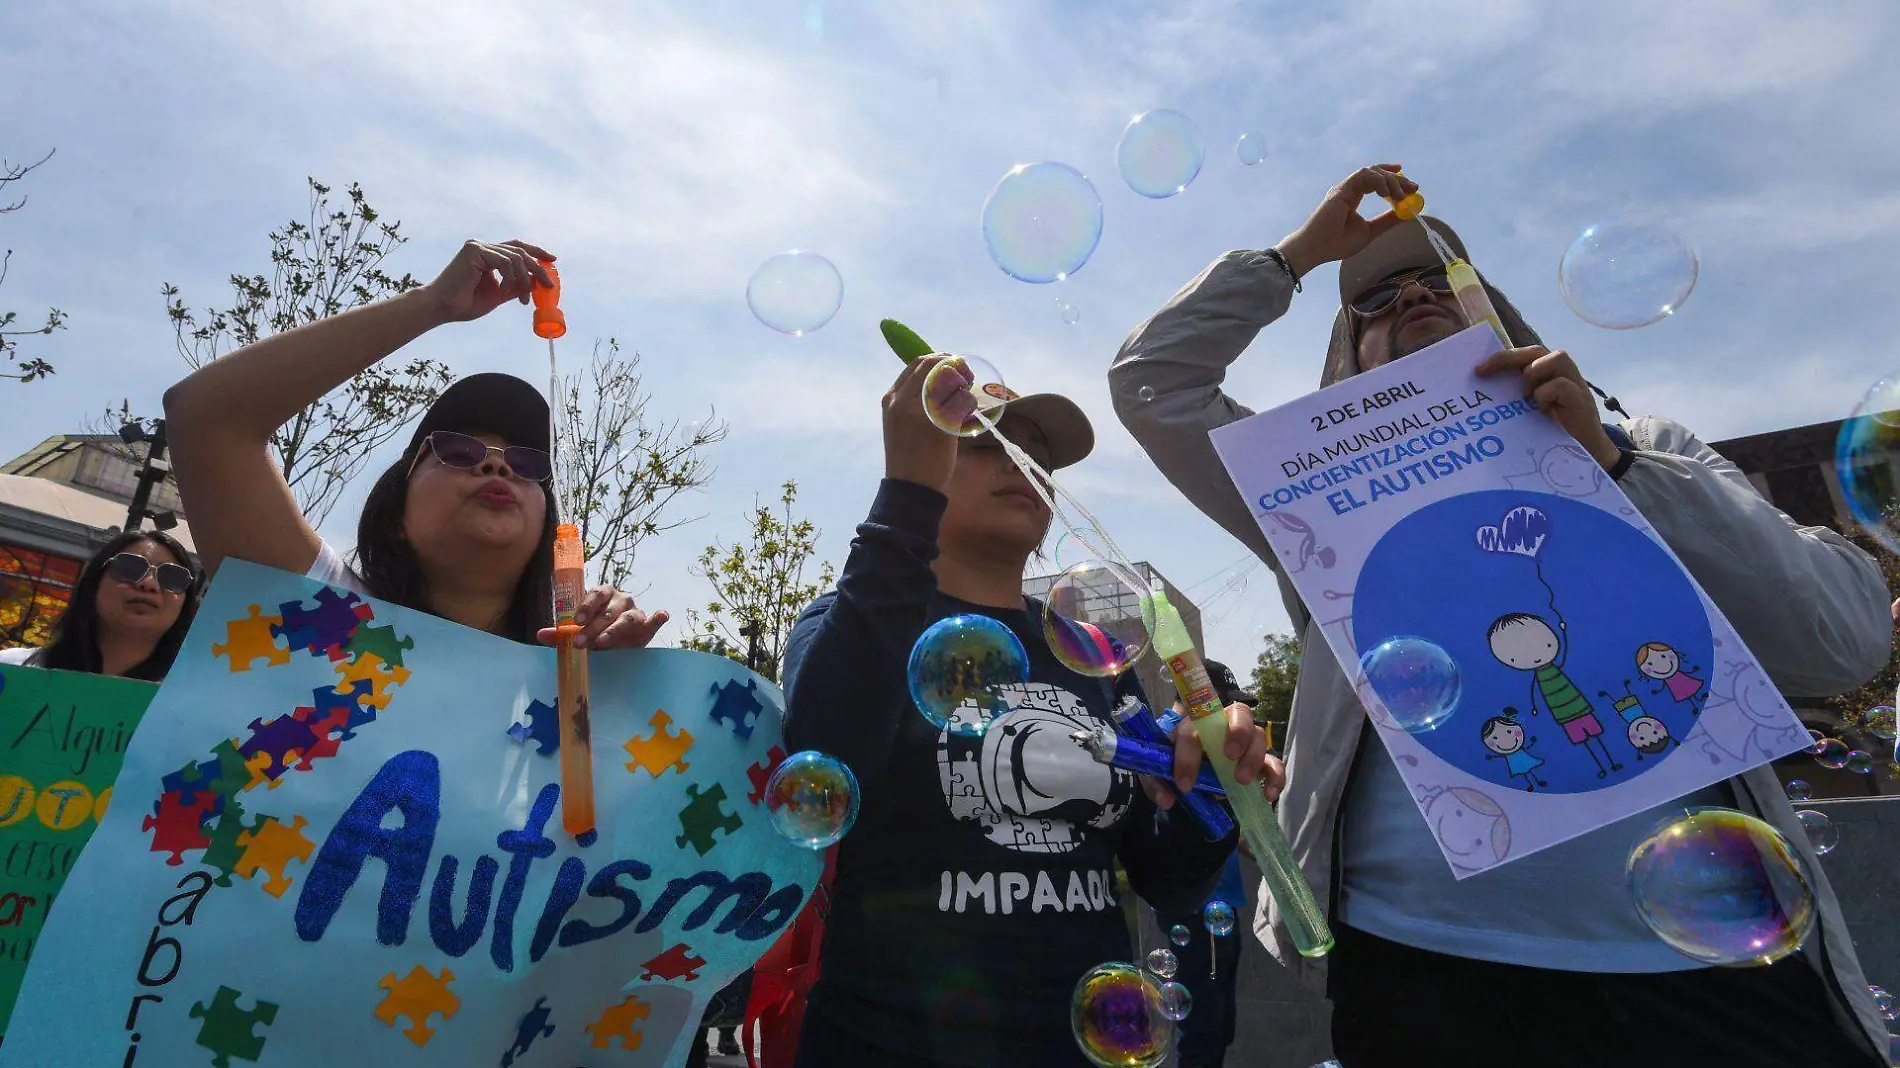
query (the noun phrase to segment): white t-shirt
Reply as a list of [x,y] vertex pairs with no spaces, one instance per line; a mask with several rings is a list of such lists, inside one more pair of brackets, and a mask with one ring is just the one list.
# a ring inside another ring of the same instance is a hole
[[29,657],[38,651],[38,647],[26,646],[0,650],[0,664],[15,665],[24,665]]
[[331,586],[346,589],[369,597],[365,581],[360,575],[350,568],[328,543],[320,540],[319,554],[306,573],[307,577]]

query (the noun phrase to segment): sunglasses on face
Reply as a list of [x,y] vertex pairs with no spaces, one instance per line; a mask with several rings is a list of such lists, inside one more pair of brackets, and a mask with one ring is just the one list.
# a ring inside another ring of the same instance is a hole
[[411,475],[424,454],[432,453],[446,466],[466,470],[481,467],[490,452],[501,454],[504,463],[514,475],[528,481],[543,482],[551,478],[552,466],[549,454],[539,449],[520,446],[497,447],[471,436],[449,431],[436,431],[427,436],[411,468]]
[[1445,266],[1440,265],[1388,279],[1363,291],[1350,302],[1349,306],[1353,312],[1362,318],[1376,317],[1392,307],[1405,287],[1415,283],[1435,294],[1450,295],[1453,291]]
[[105,574],[116,582],[129,586],[136,586],[155,571],[158,585],[163,592],[174,595],[182,595],[190,589],[194,576],[189,568],[172,562],[155,563],[138,554],[127,552],[110,557],[105,566]]

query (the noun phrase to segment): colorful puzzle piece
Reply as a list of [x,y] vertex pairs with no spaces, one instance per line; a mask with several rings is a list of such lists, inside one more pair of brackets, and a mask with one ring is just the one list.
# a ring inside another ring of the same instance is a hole
[[747,774],[753,788],[747,795],[747,799],[756,806],[762,803],[766,787],[773,773],[787,758],[788,754],[780,746],[771,746],[765,759],[748,767]]
[[503,1068],[510,1066],[517,1055],[526,1054],[536,1039],[551,1036],[555,1029],[548,1021],[552,1012],[545,1007],[546,997],[538,997],[534,1006],[519,1022],[514,1043],[503,1055],[501,1062]]
[[274,637],[281,617],[261,615],[261,605],[250,605],[248,618],[226,622],[227,637],[225,643],[212,645],[213,656],[227,657],[232,672],[250,671],[255,660],[263,659],[271,666],[281,666],[289,663],[291,656],[290,650],[277,644]]
[[315,740],[298,753],[300,759],[296,767],[303,772],[313,770],[313,760],[333,757],[339,750],[343,735],[348,729],[353,709],[338,706],[320,717],[315,708],[301,707],[293,712],[293,718],[305,722],[311,729]]
[[687,785],[688,804],[679,814],[683,831],[676,839],[676,844],[683,848],[690,843],[702,857],[716,845],[715,832],[724,831],[726,835],[734,834],[742,825],[742,819],[736,814],[725,812],[723,807],[727,799],[722,784],[714,784],[710,790],[702,791],[697,783]]
[[298,602],[285,602],[279,606],[280,623],[271,629],[274,635],[284,637],[292,648],[341,659],[339,648],[349,642],[358,626],[372,618],[371,608],[354,592],[340,593],[327,587],[315,593],[316,609],[308,609]]
[[248,766],[247,756],[240,751],[237,737],[219,741],[212,751],[214,760],[210,765],[201,762],[198,766],[201,773],[210,772],[211,776],[200,784],[202,788],[208,789],[221,800],[235,797],[240,793],[250,788],[252,776]]
[[356,693],[359,683],[368,682],[372,691],[366,695],[358,695],[357,699],[360,703],[382,709],[386,707],[392,695],[386,691],[392,686],[401,686],[409,677],[411,672],[407,668],[389,667],[376,653],[363,653],[354,660],[336,665],[340,680],[336,688],[339,693]]
[[716,684],[710,688],[716,699],[709,715],[712,720],[725,722],[740,739],[749,741],[753,728],[753,720],[762,713],[764,706],[757,694],[757,679],[748,679],[743,687],[736,679],[722,685]]
[[525,723],[516,723],[507,728],[507,734],[516,741],[523,744],[534,742],[540,755],[550,755],[559,749],[558,713],[555,707],[539,700],[532,700],[525,710],[529,721]]
[[640,978],[645,982],[658,978],[669,982],[678,980],[693,981],[699,977],[698,969],[706,964],[705,960],[694,955],[686,943],[677,944],[661,954],[643,963],[643,973]]
[[626,766],[629,772],[642,768],[656,778],[669,768],[684,773],[690,764],[681,758],[694,742],[693,736],[685,730],[674,732],[668,730],[673,721],[664,710],[658,710],[648,723],[655,731],[646,738],[636,737],[623,745],[633,759]]
[[346,741],[355,737],[355,728],[376,720],[376,706],[364,703],[366,699],[374,696],[374,685],[370,679],[354,681],[347,686],[321,686],[313,689],[312,706],[315,718],[324,719],[337,709],[349,710],[349,719],[340,739]]
[[281,776],[294,761],[291,756],[308,748],[317,740],[315,733],[309,724],[291,715],[274,717],[270,720],[255,719],[251,722],[252,736],[238,746],[238,752],[247,759],[266,753],[271,759],[265,770],[265,776],[273,781]]
[[244,831],[238,838],[238,844],[246,850],[234,870],[237,876],[251,880],[259,869],[269,872],[271,876],[262,887],[270,896],[281,898],[293,881],[283,873],[292,860],[307,862],[316,846],[301,832],[308,822],[299,814],[289,826],[266,816],[255,829]]
[[426,1024],[430,1015],[440,1015],[446,1019],[454,1016],[460,1008],[460,998],[447,988],[456,976],[445,967],[435,976],[419,965],[399,981],[393,972],[385,975],[378,985],[387,992],[383,1000],[374,1011],[379,1020],[393,1028],[398,1017],[407,1017],[412,1024],[404,1032],[416,1046],[424,1046],[435,1031]]
[[652,1009],[636,996],[631,996],[620,1003],[605,1009],[597,1020],[583,1029],[591,1035],[593,1048],[611,1048],[613,1038],[620,1039],[619,1049],[630,1050],[641,1048],[643,1033],[635,1027],[648,1018]]
[[253,1028],[259,1024],[268,1025],[274,1021],[278,1008],[276,1004],[259,1000],[251,1010],[241,1010],[236,1006],[240,992],[229,987],[219,986],[209,1007],[198,1001],[189,1010],[189,1017],[203,1019],[195,1043],[215,1053],[211,1063],[216,1068],[229,1068],[229,1059],[233,1057],[254,1062],[260,1058],[266,1039],[253,1033]]
[[[210,791],[205,779],[216,775],[215,765],[206,765],[196,761],[190,761],[182,768],[161,778],[162,792],[177,794],[183,804],[190,804],[196,801],[199,789]],[[220,808],[222,799],[214,795],[214,802],[210,811],[216,813]]]
[[240,835],[250,830],[244,823],[245,810],[235,798],[227,801],[217,819],[207,834],[208,844],[199,862],[203,865],[217,870],[220,874],[214,881],[219,886],[233,886],[232,878],[244,854],[244,848],[239,841]]
[[141,828],[154,833],[150,851],[172,854],[166,863],[173,866],[182,865],[184,851],[204,848],[210,843],[202,828],[215,796],[209,792],[200,791],[192,803],[186,805],[177,794],[167,792],[161,796],[155,814],[145,816]]
[[260,752],[246,760],[246,771],[250,777],[244,789],[249,790],[263,784],[274,790],[281,783],[281,779],[271,777],[266,771],[276,762],[272,754]]
[[403,653],[414,648],[414,638],[406,635],[398,638],[393,625],[377,626],[359,626],[344,648],[353,659],[369,653],[375,654],[385,663],[395,667],[403,667]]

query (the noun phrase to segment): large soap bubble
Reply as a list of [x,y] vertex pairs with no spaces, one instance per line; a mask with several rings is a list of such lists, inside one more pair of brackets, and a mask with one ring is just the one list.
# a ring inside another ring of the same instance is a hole
[[908,664],[908,684],[913,701],[925,717],[940,730],[959,735],[981,735],[992,720],[1010,711],[1003,687],[1028,680],[1028,657],[1020,640],[1005,624],[987,616],[967,614],[945,618],[930,626],[914,645]]
[[1081,1051],[1094,1064],[1103,1068],[1159,1068],[1173,1051],[1174,1021],[1164,1013],[1159,988],[1136,966],[1126,963],[1111,963],[1095,967],[1079,981],[1072,996],[1071,1013],[1072,1032]]
[[1770,824],[1728,808],[1692,808],[1663,821],[1631,851],[1627,871],[1638,915],[1666,943],[1688,957],[1710,965],[1769,964],[1799,949],[1815,925],[1816,913],[1813,892],[1789,843]]
[[990,256],[1005,273],[1023,282],[1046,283],[1064,280],[1088,261],[1100,240],[1103,216],[1101,201],[1093,185],[1080,172],[1062,163],[1043,162],[1016,166],[1001,179],[985,203],[982,214],[982,231]]
[[1386,640],[1361,656],[1361,666],[1367,683],[1399,726],[1410,733],[1429,731],[1443,724],[1455,711],[1462,692],[1462,677],[1456,661],[1441,647],[1423,638],[1402,636]]
[[1095,677],[1114,677],[1128,668],[1148,648],[1149,628],[1143,623],[1151,615],[1152,605],[1139,578],[1122,566],[1087,559],[1064,572],[1052,586],[1044,601],[1042,617],[1045,640],[1058,660],[1079,673]]
[[1870,385],[1849,417],[1842,422],[1836,441],[1835,468],[1845,504],[1854,522],[1873,539],[1890,552],[1900,553],[1900,499],[1897,495],[1888,459],[1900,448],[1900,375],[1889,375]]
[[754,273],[748,283],[746,295],[750,310],[760,322],[777,331],[798,336],[817,330],[831,320],[841,305],[843,294],[842,277],[835,265],[817,253],[794,250],[770,257]]
[[1654,323],[1673,314],[1693,291],[1699,272],[1698,258],[1688,239],[1670,224],[1658,218],[1635,213],[1619,215],[1588,227],[1566,248],[1559,265],[1560,288],[1565,301],[1579,317],[1594,325],[1611,329],[1631,329]]
[[1142,196],[1155,199],[1166,198],[1184,191],[1197,175],[1203,163],[1204,151],[1199,134],[1192,120],[1178,111],[1157,109],[1135,117],[1124,131],[1117,147],[1117,167],[1129,187]]
[[855,823],[860,805],[857,778],[842,761],[821,752],[808,750],[796,753],[781,762],[768,779],[764,792],[766,808],[775,829],[785,838],[806,848],[823,849],[839,841]]
[[999,371],[987,361],[977,356],[957,355],[939,361],[924,378],[922,403],[927,417],[940,429],[960,437],[974,437],[988,430],[977,410],[992,423],[1001,417],[1003,405],[1016,396],[1003,384]]

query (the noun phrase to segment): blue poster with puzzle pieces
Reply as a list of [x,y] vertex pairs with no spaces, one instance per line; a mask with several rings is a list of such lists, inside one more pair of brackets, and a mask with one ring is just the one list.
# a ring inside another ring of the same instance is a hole
[[764,780],[783,757],[780,691],[727,659],[676,649],[595,652],[589,659],[598,833],[577,839],[562,831],[554,654],[244,562],[227,561],[126,754],[113,805],[69,878],[31,959],[0,1066],[138,1065],[142,1068],[316,1067],[346,1056],[381,1065],[680,1066],[711,996],[760,957],[802,908],[821,872],[821,856],[778,837],[763,807]]

